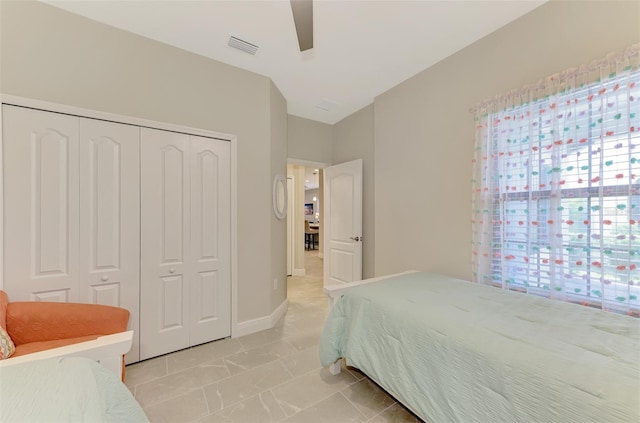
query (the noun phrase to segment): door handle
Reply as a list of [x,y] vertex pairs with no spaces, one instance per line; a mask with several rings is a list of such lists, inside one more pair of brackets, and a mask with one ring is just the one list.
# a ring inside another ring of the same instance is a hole
[[363,237],[355,236],[357,237],[350,237],[349,239],[353,240],[357,242],[359,241],[363,241]]

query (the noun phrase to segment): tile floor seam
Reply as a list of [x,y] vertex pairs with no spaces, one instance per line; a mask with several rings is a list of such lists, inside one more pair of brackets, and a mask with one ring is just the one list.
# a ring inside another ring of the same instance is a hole
[[[181,396],[186,395],[185,393],[178,393],[180,394],[173,395],[161,401],[152,402],[146,405],[142,408],[153,406],[172,400]],[[199,387],[186,387],[189,393],[202,389],[204,395],[204,388],[213,385],[224,379],[219,380]],[[153,380],[139,384],[141,385],[153,382]],[[178,373],[175,373],[171,375],[162,376],[165,377],[169,377]],[[156,380],[160,379],[163,377],[155,379]],[[135,396],[136,401],[139,401]],[[137,390],[137,385],[136,386],[136,392]],[[205,399],[206,401],[206,394]],[[208,400],[207,403],[208,406]],[[228,373],[228,368],[227,371]]]
[[[221,356],[216,358],[199,363],[189,367],[186,367],[177,371],[170,373],[164,376],[166,376],[179,373],[183,371],[189,370],[207,363],[218,360],[223,360],[228,357],[246,351],[243,346],[239,351]],[[212,341],[210,342],[217,342],[233,338],[224,338],[220,340]],[[194,347],[187,348],[189,349],[196,348],[207,344],[201,344]],[[167,361],[167,372],[168,370],[168,359]],[[188,350],[186,349],[181,351]]]
[[[254,394],[246,398],[241,398],[233,402],[222,408],[213,414],[216,414],[227,408],[229,408],[239,403],[247,400],[257,395],[262,394],[268,390],[281,385],[295,379],[292,375],[292,378],[278,384],[274,385],[270,387],[257,392]],[[203,386],[202,389],[206,389],[205,388],[224,381],[232,377],[237,376],[251,370],[259,368],[267,365],[279,360],[275,360],[268,363],[265,363],[252,369],[247,370],[247,371],[230,376],[224,379],[221,379],[213,383]],[[286,371],[286,367],[283,364],[283,366]],[[206,393],[205,398],[206,400]]]
[[252,351],[260,348],[264,348],[268,346],[273,345],[279,342],[283,342],[287,343],[291,347],[295,349],[295,345],[294,345],[288,340],[284,338],[271,342],[270,342],[253,347],[253,348],[242,351],[236,352],[238,353],[231,354],[225,357],[226,358],[232,355],[235,355],[244,352]]
[[[270,361],[251,368],[240,372],[235,374],[231,374],[228,376],[217,381],[215,382],[218,383],[224,381],[233,377],[235,377],[256,369],[260,368],[273,363],[277,361],[279,361],[279,359],[275,359],[275,360]],[[225,366],[226,368],[226,363]]]
[[[141,385],[160,379],[160,378],[168,376],[168,374],[165,374],[165,375],[154,377],[148,380],[143,381],[145,382],[136,383],[136,384],[131,386],[131,388],[134,388],[137,392],[137,388]],[[167,365],[165,359],[165,371],[169,372],[168,371]],[[139,363],[135,363],[130,366],[138,365],[137,364]],[[125,379],[125,385],[126,383],[126,377]]]
[[370,420],[372,420],[384,413],[392,407],[399,403],[397,401],[393,396],[392,397],[389,393],[389,396],[392,400],[393,398],[393,403],[388,406],[372,417]]
[[276,422],[273,423],[276,423],[286,420],[288,418],[287,414],[280,404],[280,402],[278,401],[276,396],[271,389],[267,390],[270,392],[274,399],[276,404],[284,417]]
[[[200,390],[203,388],[197,389],[191,389],[187,388],[189,392],[174,396],[158,402],[146,405],[143,409],[146,414],[148,409],[159,406],[167,402],[172,401],[180,397],[184,397]],[[203,391],[202,393],[208,413],[208,403],[206,399],[206,394],[205,396]],[[190,421],[195,421],[201,418],[205,418],[207,414],[206,415],[200,416],[195,419]]]
[[211,414],[209,403],[209,402],[207,399],[206,393],[204,391],[204,387],[202,387],[199,389],[203,392],[202,393],[207,411],[206,417],[207,416]]
[[[229,374],[229,376],[224,377],[213,382],[202,386],[198,389],[204,389],[213,385],[217,384],[233,377],[241,375],[251,370],[256,369],[275,362],[280,359],[276,359],[259,365],[250,369],[244,370],[240,372],[235,374],[231,374],[228,367],[224,361],[223,362],[225,368]],[[146,384],[155,380],[161,379],[170,375],[166,375],[152,380],[146,381],[140,384],[136,385],[136,390],[138,385]],[[175,375],[184,371],[190,370],[200,365],[185,369],[179,372],[173,373],[171,375]],[[210,362],[204,362],[199,365],[205,364]],[[170,398],[174,398],[181,395],[177,395]],[[215,361],[214,359],[210,361]]]
[[[287,417],[287,418],[291,418],[315,406],[328,399],[337,393],[340,393],[340,391],[334,391],[324,397],[322,397],[318,400],[301,409],[293,414]],[[280,400],[278,400],[278,398],[274,393],[274,397],[280,406]],[[282,401],[285,402],[286,404],[286,401]]]
[[[362,412],[358,406],[354,403],[343,393],[344,389],[340,391],[337,392],[353,407],[353,408],[357,410],[359,414],[363,417],[365,422],[368,421],[368,417]],[[349,387],[344,388],[347,389],[353,385],[349,385]]]
[[[270,389],[267,389],[243,399],[235,402],[226,407],[221,408],[221,409],[214,412],[210,412],[209,407],[208,407],[209,413],[205,416],[199,417],[202,418],[214,415],[218,415],[226,419],[225,415],[222,415],[223,411],[228,410],[232,408],[242,402],[248,401],[254,398],[267,392],[271,393],[275,400],[276,400],[276,404],[282,413],[285,417],[282,419],[278,420],[278,422],[284,420],[288,417],[286,413],[282,408],[279,403],[275,395]],[[208,401],[206,401],[206,395],[203,391],[207,405],[208,406]]]
[[[211,411],[211,408],[209,404],[209,399],[206,393],[205,388],[205,387],[202,388],[208,408],[210,412],[209,415],[216,414],[224,409],[224,402],[222,398],[220,398],[219,389],[219,385],[217,389],[216,387],[216,392],[218,396],[220,399],[222,407],[218,410],[214,411]],[[206,385],[209,386],[214,385],[212,384],[210,385]]]
[[283,359],[279,359],[279,360],[287,372],[291,377],[290,381],[291,380],[295,379],[296,377],[288,368],[284,362]]

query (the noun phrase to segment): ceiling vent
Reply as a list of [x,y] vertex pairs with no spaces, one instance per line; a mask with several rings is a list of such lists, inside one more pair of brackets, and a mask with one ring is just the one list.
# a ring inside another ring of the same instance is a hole
[[322,99],[320,103],[316,104],[316,106],[315,107],[325,111],[330,111],[334,109],[334,108],[339,104],[335,102],[330,100],[324,99]]
[[229,46],[250,54],[254,56],[259,48],[260,47],[252,43],[246,41],[234,36],[230,36],[228,43]]

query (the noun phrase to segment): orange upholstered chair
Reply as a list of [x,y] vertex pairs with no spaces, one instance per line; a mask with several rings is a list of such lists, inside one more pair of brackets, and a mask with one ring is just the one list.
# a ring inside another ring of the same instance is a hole
[[100,336],[113,334],[126,331],[130,312],[122,308],[92,304],[45,302],[8,302],[8,296],[4,291],[0,291],[0,324],[7,332],[15,345],[15,352],[10,358],[59,347],[96,339]]

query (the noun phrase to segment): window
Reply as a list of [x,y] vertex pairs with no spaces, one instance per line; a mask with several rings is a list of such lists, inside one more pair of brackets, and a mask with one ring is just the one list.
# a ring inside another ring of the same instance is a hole
[[476,281],[500,287],[635,315],[640,311],[640,69],[628,63],[629,57],[637,58],[637,50],[605,64],[616,68],[612,71],[603,65],[552,77],[532,88],[524,89],[484,108],[477,119],[474,189],[474,215],[473,264]]

